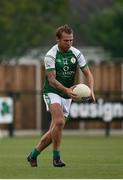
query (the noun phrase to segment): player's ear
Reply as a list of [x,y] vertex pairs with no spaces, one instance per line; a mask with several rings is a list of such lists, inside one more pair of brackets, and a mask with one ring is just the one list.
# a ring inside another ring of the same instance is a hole
[[59,42],[59,38],[57,36],[56,38],[56,42],[58,43]]

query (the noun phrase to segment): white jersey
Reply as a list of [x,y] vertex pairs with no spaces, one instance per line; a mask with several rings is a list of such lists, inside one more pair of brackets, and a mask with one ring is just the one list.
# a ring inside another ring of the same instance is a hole
[[[57,44],[53,46],[47,53],[44,59],[45,68],[48,69],[55,69],[55,63],[56,57],[58,52],[60,52]],[[75,55],[77,62],[78,60],[78,66],[79,64],[80,68],[84,67],[86,64],[86,63],[85,59],[83,55],[79,50],[72,46],[69,50],[69,51],[73,51],[71,52]],[[74,63],[74,58],[73,61]],[[66,54],[67,56],[67,53]],[[72,62],[72,59],[71,60]]]

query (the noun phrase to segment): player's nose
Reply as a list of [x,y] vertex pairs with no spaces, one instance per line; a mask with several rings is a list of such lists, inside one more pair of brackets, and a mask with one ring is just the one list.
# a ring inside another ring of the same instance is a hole
[[67,41],[67,46],[71,47],[69,46],[71,46],[71,41]]

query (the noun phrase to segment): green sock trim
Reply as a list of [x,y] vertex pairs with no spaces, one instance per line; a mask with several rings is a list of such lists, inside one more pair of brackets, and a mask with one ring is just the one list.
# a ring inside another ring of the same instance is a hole
[[56,159],[58,157],[60,157],[60,151],[56,150],[53,150],[53,158]]
[[37,158],[37,157],[40,153],[41,152],[36,149],[34,149],[31,153],[32,158]]

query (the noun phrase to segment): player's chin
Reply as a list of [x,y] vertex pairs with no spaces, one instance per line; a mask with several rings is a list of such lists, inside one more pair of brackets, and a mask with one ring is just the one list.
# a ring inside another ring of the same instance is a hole
[[68,51],[70,48],[70,46],[68,46],[63,49],[66,51]]

